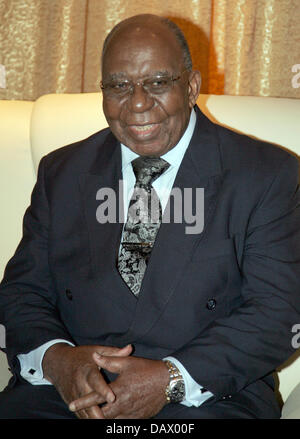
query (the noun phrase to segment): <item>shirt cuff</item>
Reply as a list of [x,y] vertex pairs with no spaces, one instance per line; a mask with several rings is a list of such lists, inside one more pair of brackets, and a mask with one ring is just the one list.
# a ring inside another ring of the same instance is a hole
[[63,339],[56,339],[48,342],[33,350],[26,354],[22,354],[16,355],[20,363],[20,373],[23,378],[31,384],[36,385],[52,385],[49,381],[44,378],[42,367],[42,362],[45,352],[53,345],[57,343],[66,343],[72,346],[75,346],[72,343]]
[[171,356],[166,357],[162,360],[168,360],[172,362],[179,370],[183,378],[185,385],[185,399],[180,403],[188,407],[194,406],[198,407],[202,404],[208,399],[214,395],[205,389],[195,381],[187,371],[183,365],[175,358]]

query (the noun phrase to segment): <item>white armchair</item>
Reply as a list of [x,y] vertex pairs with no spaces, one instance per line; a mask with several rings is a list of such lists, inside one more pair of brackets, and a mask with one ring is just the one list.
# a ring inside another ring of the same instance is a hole
[[[0,276],[1,278],[7,261],[13,254],[21,237],[23,214],[30,201],[30,196],[36,177],[37,166],[42,156],[52,150],[83,138],[107,126],[102,110],[101,94],[97,93],[67,95],[60,94],[43,96],[35,102],[11,101],[0,101],[0,168],[0,203],[2,210],[0,221],[0,240],[1,244],[0,261]],[[288,149],[296,154],[300,155],[300,100],[275,98],[202,95],[198,98],[198,105],[209,118],[218,123],[240,132],[271,142]],[[277,370],[279,394],[284,404],[281,418],[300,418],[300,350]],[[5,355],[0,352],[0,390],[4,388],[10,376]],[[0,346],[4,344],[4,328],[0,326]],[[299,322],[291,322],[291,328]],[[296,334],[291,333],[291,338]]]

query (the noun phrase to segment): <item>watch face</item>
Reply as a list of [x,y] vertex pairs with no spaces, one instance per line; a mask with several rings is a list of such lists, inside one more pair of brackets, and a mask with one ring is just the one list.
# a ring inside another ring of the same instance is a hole
[[184,399],[185,395],[185,386],[183,380],[178,380],[178,381],[174,383],[171,387],[171,393],[170,391],[171,397],[171,401],[174,402],[180,402]]

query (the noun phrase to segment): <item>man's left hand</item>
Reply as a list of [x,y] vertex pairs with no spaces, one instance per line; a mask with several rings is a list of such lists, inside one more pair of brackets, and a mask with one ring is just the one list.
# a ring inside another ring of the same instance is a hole
[[[94,354],[94,360],[98,366],[118,375],[115,381],[109,384],[116,397],[114,403],[108,403],[102,407],[103,416],[108,419],[144,419],[153,417],[162,409],[167,402],[165,392],[165,390],[169,382],[169,373],[167,368],[163,361],[159,360],[152,360],[136,357],[112,357]],[[69,406],[72,411],[76,411],[93,406],[102,402],[98,400],[99,396],[95,391],[72,402]]]

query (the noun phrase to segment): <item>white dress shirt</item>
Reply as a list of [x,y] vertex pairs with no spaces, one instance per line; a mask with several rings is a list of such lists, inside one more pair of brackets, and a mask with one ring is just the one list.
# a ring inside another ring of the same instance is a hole
[[[192,109],[189,123],[187,128],[177,145],[161,157],[170,164],[169,168],[158,178],[154,181],[153,186],[159,197],[163,213],[166,206],[176,176],[179,168],[194,131],[196,120],[196,114]],[[69,342],[61,339],[56,339],[48,342],[28,353],[18,355],[21,369],[21,376],[32,384],[52,384],[43,377],[42,362],[44,354],[49,347],[59,342],[64,342],[73,345]],[[212,396],[212,393],[203,389],[202,386],[195,382],[183,365],[174,357],[169,356],[163,359],[169,360],[177,366],[181,373],[185,383],[186,395],[185,400],[180,403],[188,406],[199,406],[205,401]],[[124,204],[124,212],[127,212],[130,200],[133,192],[136,178],[133,171],[131,163],[138,155],[121,143],[122,167],[123,184],[124,196],[123,200]]]

